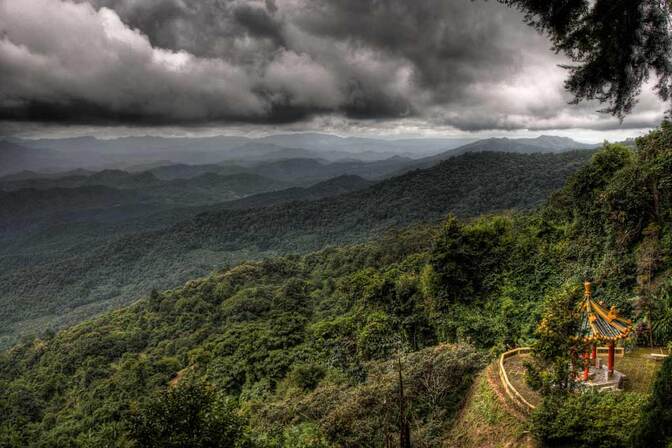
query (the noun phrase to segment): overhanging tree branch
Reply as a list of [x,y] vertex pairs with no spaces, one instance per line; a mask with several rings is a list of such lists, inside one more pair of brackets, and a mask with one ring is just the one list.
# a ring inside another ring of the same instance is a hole
[[610,113],[622,120],[635,106],[643,85],[653,76],[657,79],[654,88],[658,96],[667,103],[672,97],[672,0],[498,0],[504,4],[518,9],[525,13],[525,22],[548,35],[555,51],[566,55],[574,63],[563,67],[570,71],[564,87],[574,95],[574,104],[586,100],[596,100],[605,105],[599,112]]

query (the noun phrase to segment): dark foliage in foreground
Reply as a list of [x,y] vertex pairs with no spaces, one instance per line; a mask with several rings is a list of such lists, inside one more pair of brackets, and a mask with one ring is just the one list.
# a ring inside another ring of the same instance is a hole
[[672,442],[672,357],[668,357],[664,362],[656,380],[653,386],[651,397],[644,407],[638,427],[633,432],[632,438],[633,442],[633,446],[669,446]]

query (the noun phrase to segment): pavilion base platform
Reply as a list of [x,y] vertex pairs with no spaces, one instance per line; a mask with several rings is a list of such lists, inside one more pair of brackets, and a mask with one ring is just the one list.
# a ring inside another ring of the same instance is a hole
[[626,375],[615,370],[610,376],[607,366],[601,366],[599,367],[591,367],[589,371],[589,377],[587,381],[583,381],[584,386],[599,391],[619,391],[623,389],[626,378]]

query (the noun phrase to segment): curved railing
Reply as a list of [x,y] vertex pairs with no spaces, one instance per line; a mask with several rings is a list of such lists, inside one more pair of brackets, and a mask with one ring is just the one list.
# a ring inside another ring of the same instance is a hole
[[526,412],[530,412],[535,409],[535,406],[525,399],[516,389],[511,383],[508,377],[506,370],[504,366],[505,360],[512,357],[530,353],[532,349],[529,347],[522,347],[507,351],[500,355],[498,364],[499,376],[506,393],[512,401],[513,403]]
[[[528,354],[533,350],[529,347],[519,347],[505,352],[500,355],[498,363],[499,377],[506,393],[514,404],[523,411],[530,412],[536,408],[536,406],[532,404],[522,396],[510,381],[504,365],[507,359],[513,357]],[[623,347],[615,347],[615,355],[619,357],[624,357],[624,351]],[[608,347],[597,347],[597,351],[598,355],[608,352]]]

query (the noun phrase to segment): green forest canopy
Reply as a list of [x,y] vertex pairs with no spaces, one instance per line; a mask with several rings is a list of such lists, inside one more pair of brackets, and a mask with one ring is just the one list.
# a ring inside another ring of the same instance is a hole
[[[174,287],[188,280],[241,261],[291,253],[304,253],[318,250],[328,245],[361,242],[389,230],[420,222],[437,222],[449,212],[465,217],[507,209],[531,209],[543,203],[551,192],[561,187],[567,178],[591,158],[590,151],[573,151],[560,154],[514,154],[492,153],[466,154],[438,164],[428,169],[418,170],[380,182],[362,190],[318,200],[300,200],[263,207],[237,210],[224,207],[194,216],[192,210],[176,224],[152,229],[128,230],[122,225],[95,226],[95,222],[61,222],[50,218],[44,231],[31,230],[6,246],[5,256],[0,259],[0,347],[5,347],[20,335],[78,322],[108,309],[130,303],[153,288],[162,289]],[[119,208],[111,207],[97,215],[112,213],[115,224]],[[145,219],[127,219],[132,222],[154,224],[152,215]]]

